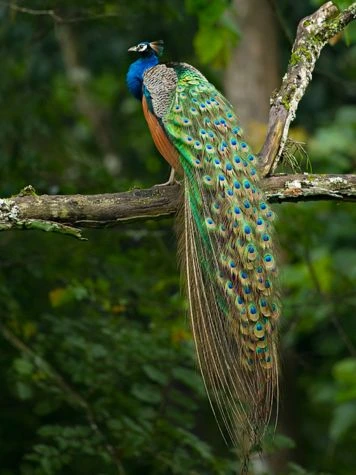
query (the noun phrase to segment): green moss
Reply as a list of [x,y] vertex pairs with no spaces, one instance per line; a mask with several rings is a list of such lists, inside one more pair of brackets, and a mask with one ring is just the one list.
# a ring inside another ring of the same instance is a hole
[[285,109],[288,110],[290,109],[290,103],[287,97],[283,98],[282,98],[281,102]]
[[45,232],[51,232],[68,235],[80,240],[84,241],[88,239],[82,237],[81,230],[70,226],[59,223],[49,221],[30,219],[27,220],[21,221],[18,222],[18,227],[23,229],[44,231]]
[[64,219],[66,219],[67,218],[69,214],[69,210],[68,210],[64,208],[59,212],[59,215],[58,213],[59,218]]
[[310,52],[308,48],[302,46],[298,48],[292,53],[290,61],[290,65],[293,66],[297,65],[303,59],[308,62],[312,61],[313,57],[312,53]]
[[21,190],[18,194],[18,196],[37,196],[37,194],[35,189],[32,185],[28,185],[21,189]]
[[300,49],[302,56],[304,56],[307,61],[312,61],[313,57],[312,54],[307,48],[301,47]]
[[301,56],[295,52],[293,53],[292,53],[290,61],[290,65],[293,66],[294,66],[300,62],[301,58]]
[[283,105],[286,110],[290,110],[290,102],[292,97],[294,93],[296,88],[295,86],[291,86],[288,92],[285,96],[283,96],[281,100],[281,104]]

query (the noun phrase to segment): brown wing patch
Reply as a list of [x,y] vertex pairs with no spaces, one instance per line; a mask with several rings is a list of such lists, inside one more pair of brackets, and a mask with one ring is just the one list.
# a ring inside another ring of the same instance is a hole
[[165,160],[174,168],[177,173],[183,174],[183,171],[179,161],[179,154],[173,145],[169,140],[164,130],[160,124],[157,118],[149,111],[147,103],[145,96],[143,96],[142,103],[144,115],[146,120],[154,142],[156,147]]

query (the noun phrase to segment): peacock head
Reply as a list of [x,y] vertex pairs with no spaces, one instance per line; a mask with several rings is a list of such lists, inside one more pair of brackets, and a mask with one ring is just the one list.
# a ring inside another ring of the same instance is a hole
[[163,40],[156,40],[158,41],[146,42],[142,42],[135,46],[129,48],[128,51],[131,52],[135,52],[139,54],[140,56],[144,56],[146,57],[154,55],[156,56],[160,56],[163,52],[164,44]]

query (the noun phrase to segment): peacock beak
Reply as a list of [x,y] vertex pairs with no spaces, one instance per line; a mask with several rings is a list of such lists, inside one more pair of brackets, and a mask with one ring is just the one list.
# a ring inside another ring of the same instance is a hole
[[137,46],[132,46],[134,47],[131,47],[127,50],[130,52],[135,52],[139,49],[138,48]]

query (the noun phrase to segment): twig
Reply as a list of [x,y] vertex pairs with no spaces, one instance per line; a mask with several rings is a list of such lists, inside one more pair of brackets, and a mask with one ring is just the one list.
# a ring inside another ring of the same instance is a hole
[[356,2],[339,14],[337,7],[331,2],[327,2],[313,14],[303,19],[299,24],[286,75],[284,76],[281,87],[272,97],[267,136],[260,154],[262,174],[266,176],[273,173],[281,157],[288,135],[290,123],[294,120],[297,108],[311,79],[315,64],[321,52],[327,41],[343,29],[349,23],[356,18]]
[[69,23],[75,23],[89,21],[98,19],[102,18],[106,18],[117,17],[118,13],[113,12],[107,13],[100,13],[92,15],[85,16],[81,16],[70,18],[65,18],[61,16],[53,9],[35,9],[22,6],[15,3],[6,1],[0,0],[0,5],[6,6],[10,9],[17,12],[37,16],[48,16],[52,18],[56,23],[64,24]]
[[11,2],[1,1],[0,0],[0,4],[6,6],[12,10],[17,11],[23,13],[39,16],[49,16],[53,18],[56,22],[62,22],[63,19],[58,15],[56,14],[55,10],[51,9],[34,9],[26,7],[21,6]]

